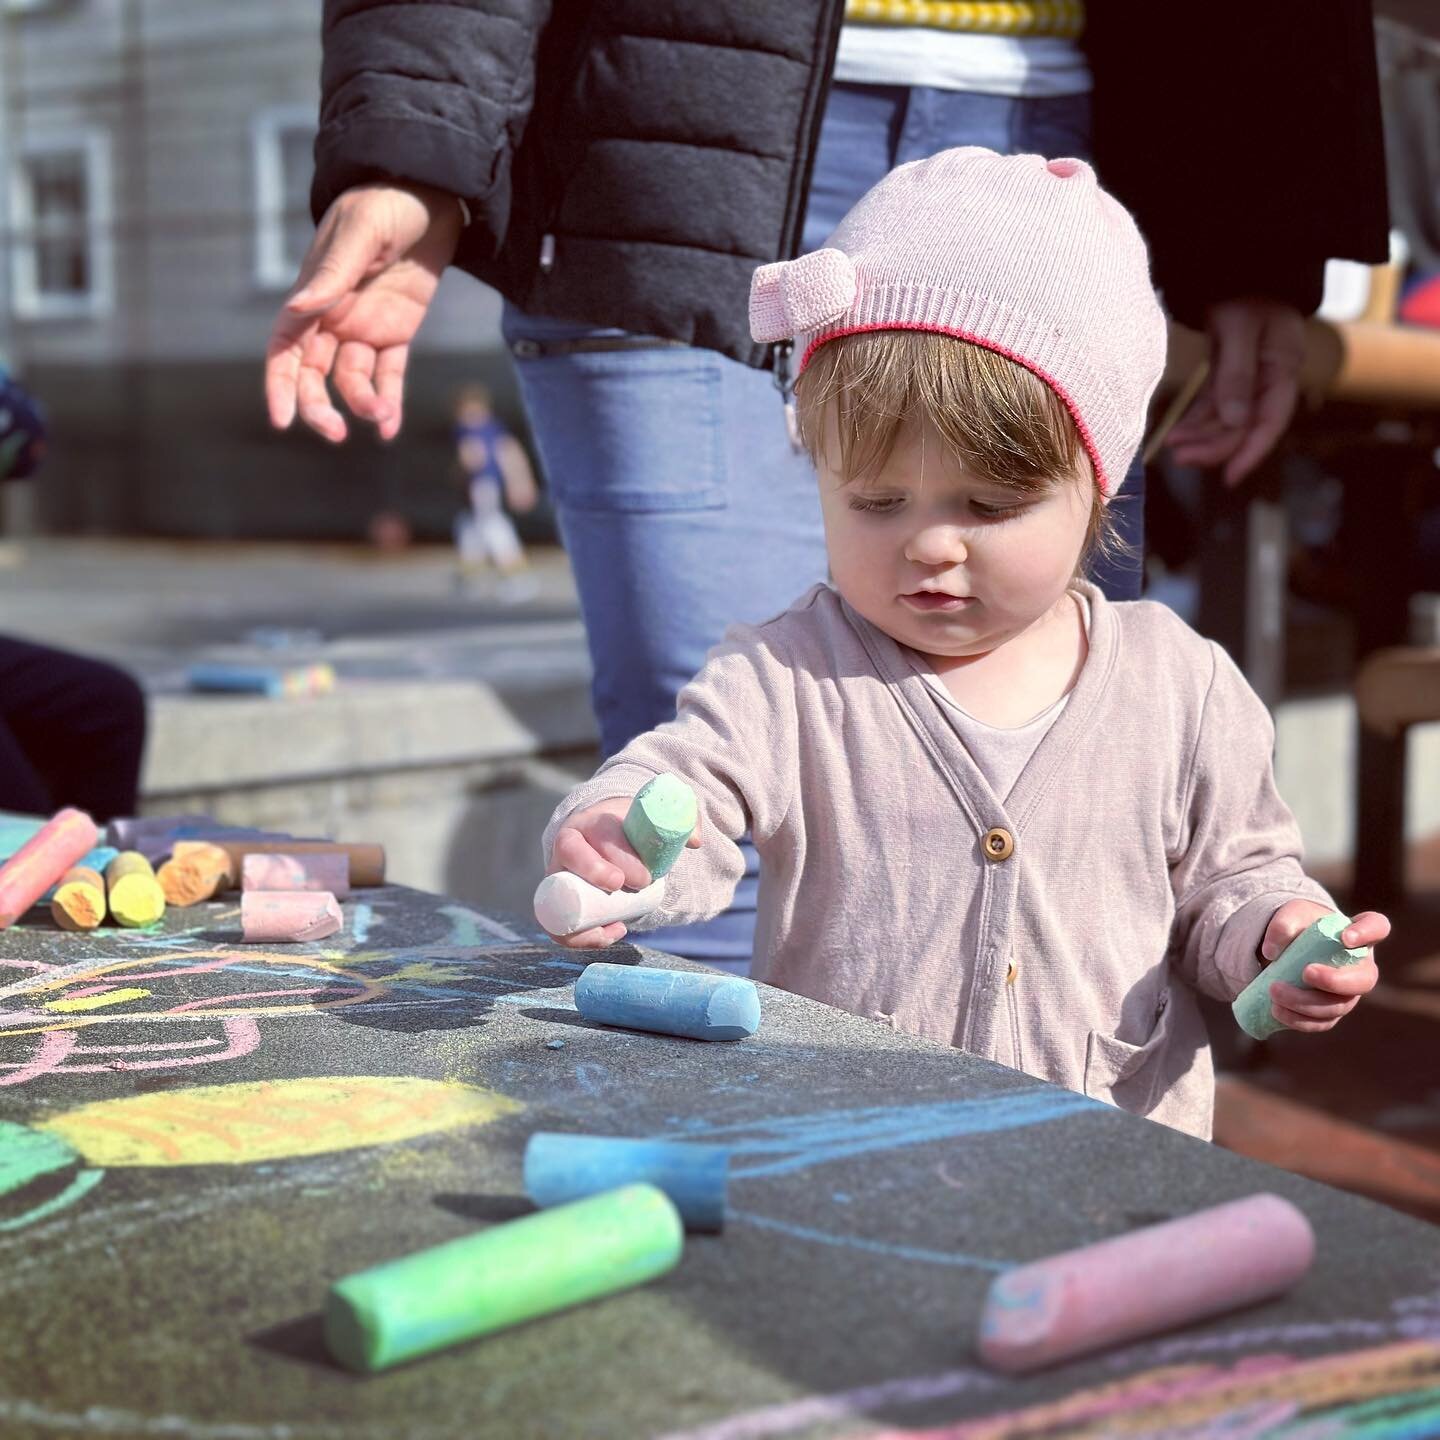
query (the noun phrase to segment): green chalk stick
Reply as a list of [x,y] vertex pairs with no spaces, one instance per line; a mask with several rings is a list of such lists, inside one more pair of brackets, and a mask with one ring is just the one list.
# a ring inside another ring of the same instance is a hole
[[624,821],[624,834],[648,868],[653,880],[665,876],[680,856],[698,821],[698,806],[693,790],[682,780],[670,773],[661,773],[645,784],[635,797]]
[[541,1212],[377,1266],[338,1281],[329,1291],[324,1310],[325,1341],[333,1357],[351,1370],[374,1373],[430,1352],[649,1281],[673,1268],[681,1254],[684,1230],[674,1203],[654,1185],[632,1184]]
[[1340,944],[1339,936],[1351,923],[1351,919],[1338,911],[1319,919],[1292,941],[1282,953],[1253,979],[1231,1005],[1239,1026],[1255,1039],[1263,1040],[1286,1028],[1273,1014],[1270,987],[1276,980],[1304,987],[1301,976],[1308,965],[1318,963],[1338,968],[1358,963],[1366,957],[1368,947],[1353,949]]

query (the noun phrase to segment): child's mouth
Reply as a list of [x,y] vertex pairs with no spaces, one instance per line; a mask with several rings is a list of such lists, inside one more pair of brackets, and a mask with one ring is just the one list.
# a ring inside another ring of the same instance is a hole
[[973,603],[974,596],[956,596],[940,592],[917,591],[900,595],[902,602],[919,611],[928,613],[958,611]]

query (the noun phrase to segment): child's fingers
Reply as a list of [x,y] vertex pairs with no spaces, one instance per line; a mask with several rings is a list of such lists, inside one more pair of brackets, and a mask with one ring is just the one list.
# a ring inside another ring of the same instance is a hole
[[643,888],[652,882],[650,873],[638,856],[624,834],[622,817],[612,813],[587,813],[582,820],[582,833],[594,852],[616,869],[622,877],[619,884],[608,884],[604,887],[612,890],[626,886],[635,889]]
[[1338,1020],[1353,1009],[1358,1002],[1358,995],[1338,995],[1314,989],[1308,989],[1277,981],[1270,987],[1271,1006],[1278,1012],[1282,1009],[1311,1020]]
[[1317,1019],[1307,1014],[1276,1004],[1271,1007],[1275,1018],[1289,1029],[1304,1033],[1318,1033],[1330,1030],[1339,1022],[1340,1017]]
[[1362,948],[1378,944],[1391,934],[1391,924],[1387,917],[1379,912],[1366,911],[1356,915],[1349,926],[1341,933],[1340,942],[1350,948]]
[[594,927],[567,937],[552,937],[559,944],[570,949],[603,949],[623,938],[627,932],[626,926],[621,922],[613,922],[604,926]]
[[565,870],[609,893],[625,887],[626,879],[624,871],[598,852],[584,834],[574,828],[564,827],[557,833],[552,851],[549,873]]
[[1374,988],[1379,978],[1378,968],[1372,958],[1353,965],[1340,967],[1332,967],[1317,963],[1306,966],[1301,977],[1305,985],[1316,991],[1343,997],[1356,997],[1366,994]]

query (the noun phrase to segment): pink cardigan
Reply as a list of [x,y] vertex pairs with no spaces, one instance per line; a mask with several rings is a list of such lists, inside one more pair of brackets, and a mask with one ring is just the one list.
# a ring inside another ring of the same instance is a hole
[[734,627],[679,698],[677,719],[636,739],[559,805],[543,837],[545,857],[566,816],[601,799],[633,795],[652,774],[672,770],[700,796],[704,845],[684,852],[667,879],[665,906],[635,928],[703,919],[726,908],[743,867],[735,839],[749,828],[762,860],[754,977],[911,1033],[953,1045],[1208,1139],[1213,1113],[1213,1066],[1195,989],[1228,1001],[1258,972],[1257,948],[1272,912],[1294,896],[1334,904],[1301,870],[1298,826],[1273,785],[1271,717],[1226,654],[1157,603],[1110,603],[1090,585],[1090,652],[1065,707],[1002,805],[964,748],[940,703],[897,645],[822,584],[766,624]]

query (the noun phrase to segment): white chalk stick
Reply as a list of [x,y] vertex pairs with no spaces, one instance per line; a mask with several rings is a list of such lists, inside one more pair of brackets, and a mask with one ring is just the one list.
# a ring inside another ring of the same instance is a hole
[[664,880],[659,880],[638,891],[607,892],[568,872],[558,872],[544,878],[534,894],[534,912],[537,920],[546,931],[553,935],[564,937],[617,921],[628,922],[648,914],[663,904]]

